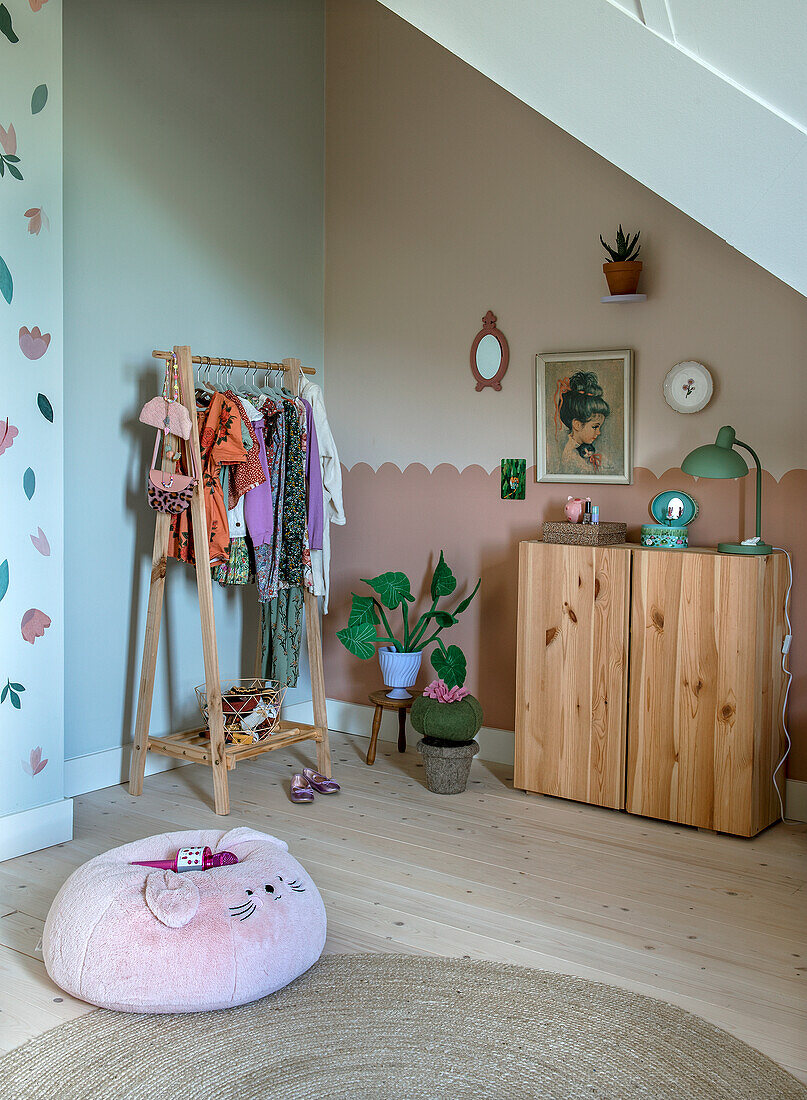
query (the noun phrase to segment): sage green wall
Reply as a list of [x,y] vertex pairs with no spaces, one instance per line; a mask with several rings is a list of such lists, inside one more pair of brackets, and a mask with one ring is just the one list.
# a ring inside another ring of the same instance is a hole
[[[153,516],[145,501],[144,478],[154,438],[136,419],[144,401],[159,391],[161,380],[150,351],[187,342],[200,353],[260,359],[294,355],[322,369],[324,12],[322,0],[116,0],[64,0],[65,401],[65,684],[66,758],[118,747],[131,739],[149,582]],[[204,679],[193,571],[174,563],[169,570],[152,728],[159,732],[197,712],[193,687]],[[216,592],[215,607],[222,675],[250,674],[254,657],[255,589]],[[302,681],[291,702],[309,697]]]

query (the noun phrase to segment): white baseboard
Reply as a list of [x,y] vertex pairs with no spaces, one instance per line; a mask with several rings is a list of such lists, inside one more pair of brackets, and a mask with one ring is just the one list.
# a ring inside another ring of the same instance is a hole
[[[326,699],[329,730],[367,737],[370,737],[374,707],[370,705],[358,704],[332,699]],[[481,747],[477,759],[512,765],[514,758],[514,732],[487,727],[482,727],[476,738]],[[396,711],[384,710],[378,740],[397,743],[398,733],[398,721]],[[283,708],[283,718],[290,721],[313,722],[313,705],[310,700]],[[409,744],[413,739],[419,739],[419,735],[408,729],[407,733]]]
[[71,840],[73,835],[73,803],[69,797],[55,802],[0,817],[0,861],[7,860]]
[[807,781],[788,779],[786,783],[786,815],[788,819],[807,823]]
[[[128,782],[130,745],[65,760],[65,798]],[[372,723],[373,707],[329,698],[326,702],[329,728],[334,731],[369,737]],[[480,745],[479,759],[512,766],[514,758],[514,732],[484,726],[476,737]],[[807,823],[807,781],[788,779],[786,785],[786,800],[787,818]],[[290,721],[313,722],[313,705],[311,700],[283,707],[283,718]],[[147,757],[145,775],[149,775],[183,765],[187,762],[150,753]],[[378,739],[396,744],[398,735],[397,716],[393,711],[384,711]],[[0,852],[2,852],[2,824],[6,819],[0,818]]]
[[[65,795],[71,797],[123,783],[128,783],[131,744],[65,760],[64,769]],[[181,761],[149,752],[146,759],[145,776],[186,765],[187,761]]]

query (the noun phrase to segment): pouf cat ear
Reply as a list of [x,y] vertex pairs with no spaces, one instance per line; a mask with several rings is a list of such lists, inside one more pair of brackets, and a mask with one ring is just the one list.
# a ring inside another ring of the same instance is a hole
[[169,870],[155,870],[146,877],[145,898],[147,906],[161,923],[172,928],[180,928],[188,924],[196,915],[200,902],[199,889],[187,874],[179,874]]
[[288,844],[276,837],[258,832],[248,827],[237,827],[225,833],[217,843],[215,850],[218,852],[231,849],[233,845],[249,842],[265,845],[269,840],[284,851],[288,851]]

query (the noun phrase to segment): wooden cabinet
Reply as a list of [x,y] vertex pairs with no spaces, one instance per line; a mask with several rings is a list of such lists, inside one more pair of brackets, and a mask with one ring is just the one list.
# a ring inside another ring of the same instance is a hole
[[781,551],[766,557],[730,556],[706,550],[660,550],[629,546],[599,548],[524,542],[520,547],[515,783],[520,788],[745,836],[753,835],[777,819],[779,810],[771,774],[783,750],[782,711],[786,679],[781,668],[787,564]]

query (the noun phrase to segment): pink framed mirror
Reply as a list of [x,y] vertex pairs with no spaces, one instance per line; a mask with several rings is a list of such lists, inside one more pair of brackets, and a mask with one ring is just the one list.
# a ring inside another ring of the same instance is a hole
[[480,391],[487,387],[500,391],[502,387],[501,382],[507,370],[509,362],[509,347],[506,339],[496,326],[497,316],[490,310],[484,315],[482,328],[475,337],[471,347],[470,356],[471,372],[476,381],[476,390]]

